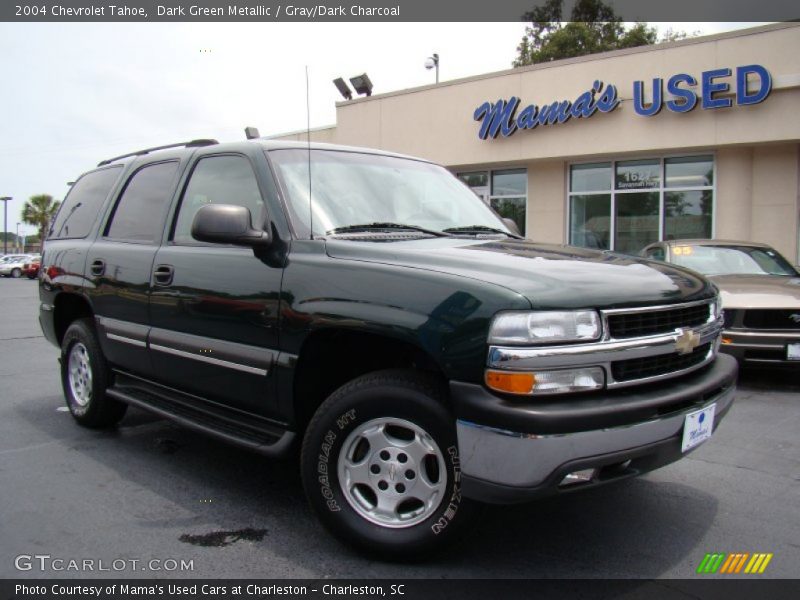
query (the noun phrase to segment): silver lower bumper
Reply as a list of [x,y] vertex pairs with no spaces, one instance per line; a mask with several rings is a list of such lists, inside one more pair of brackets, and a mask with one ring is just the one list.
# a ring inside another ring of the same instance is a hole
[[639,448],[675,437],[682,432],[686,414],[716,402],[717,424],[733,400],[735,388],[731,387],[700,405],[656,419],[631,425],[565,434],[541,435],[519,433],[480,425],[462,420],[457,421],[457,431],[462,472],[464,476],[492,484],[525,489],[540,486],[564,464],[606,455],[618,454],[627,450],[634,452]]

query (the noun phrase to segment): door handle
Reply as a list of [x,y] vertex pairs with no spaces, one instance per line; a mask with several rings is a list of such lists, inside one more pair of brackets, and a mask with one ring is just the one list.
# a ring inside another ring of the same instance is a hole
[[91,270],[92,275],[99,276],[103,276],[106,266],[103,260],[98,259],[93,261],[90,267],[90,272]]
[[161,264],[163,265],[157,265],[154,271],[154,277],[155,285],[166,286],[170,285],[172,282],[174,274],[174,270],[173,266]]

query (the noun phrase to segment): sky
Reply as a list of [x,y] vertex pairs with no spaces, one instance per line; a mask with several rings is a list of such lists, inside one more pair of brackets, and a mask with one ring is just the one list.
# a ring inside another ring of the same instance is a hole
[[[103,159],[150,146],[208,137],[224,141],[244,139],[244,126],[256,126],[266,136],[305,128],[309,117],[311,128],[335,124],[335,102],[341,99],[331,80],[367,72],[374,85],[374,94],[434,83],[435,74],[423,68],[426,57],[439,53],[441,82],[510,68],[525,23],[111,23],[1,23],[0,28],[0,70],[2,74],[0,156],[0,196],[10,196],[7,230],[15,233],[24,201],[34,194],[47,193],[60,200],[68,192],[68,183]],[[745,23],[653,23],[661,32],[670,29],[709,34],[754,25]],[[35,233],[35,227],[19,225],[20,236]],[[306,111],[306,67],[311,110]]]

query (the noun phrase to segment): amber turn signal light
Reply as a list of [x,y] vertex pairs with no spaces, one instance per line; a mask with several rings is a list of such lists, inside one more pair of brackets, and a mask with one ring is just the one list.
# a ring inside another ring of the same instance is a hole
[[525,373],[488,370],[485,373],[485,383],[490,389],[501,392],[515,394],[530,394],[536,382],[535,377],[533,373]]

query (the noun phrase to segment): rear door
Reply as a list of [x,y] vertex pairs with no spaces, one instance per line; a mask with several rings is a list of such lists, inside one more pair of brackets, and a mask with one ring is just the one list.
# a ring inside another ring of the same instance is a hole
[[48,298],[52,299],[58,291],[76,292],[84,287],[84,269],[87,252],[98,220],[107,199],[116,185],[123,171],[123,166],[118,164],[91,171],[82,175],[71,187],[51,225],[46,242],[46,248],[43,252],[41,267],[43,273],[42,278]]
[[179,159],[160,156],[136,165],[124,185],[97,240],[89,249],[86,264],[87,281],[86,292],[94,308],[102,347],[106,356],[110,362],[128,371],[147,377],[152,376],[153,370],[146,346],[147,335],[149,328],[149,290],[154,258],[162,238],[166,216],[182,166]]
[[153,268],[154,277],[151,292],[151,322],[150,345],[158,380],[214,402],[268,417],[279,417],[272,368],[277,355],[280,289],[283,266],[258,257],[252,248],[198,242],[191,237],[192,220],[199,209],[208,203],[241,205],[249,209],[253,225],[258,228],[269,222],[265,197],[276,189],[259,155],[248,150],[241,153],[219,153],[209,149],[198,152],[186,176],[166,241],[157,252]]

